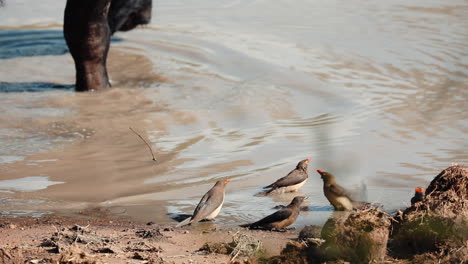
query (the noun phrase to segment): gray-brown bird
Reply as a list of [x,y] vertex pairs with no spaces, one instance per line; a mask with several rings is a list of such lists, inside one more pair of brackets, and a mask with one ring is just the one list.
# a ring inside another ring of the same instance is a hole
[[197,222],[203,220],[211,220],[215,218],[219,213],[222,207],[224,201],[225,193],[225,188],[226,184],[230,182],[230,178],[225,180],[221,180],[217,181],[215,185],[204,195],[195,209],[193,215],[178,224],[177,227],[179,227]]
[[350,211],[354,208],[359,209],[366,205],[366,203],[358,202],[354,201],[351,197],[349,191],[337,184],[334,176],[328,172],[324,172],[320,170],[316,170],[320,174],[324,184],[323,189],[324,194],[328,200],[337,211]]
[[248,227],[251,229],[269,229],[267,230],[275,229],[279,230],[285,228],[290,225],[294,223],[299,215],[300,207],[305,198],[304,196],[296,196],[287,207],[281,209],[270,215],[269,215],[262,219],[254,223],[249,224],[241,225],[241,227]]
[[411,205],[412,205],[423,200],[424,200],[425,197],[424,188],[418,187],[416,189],[415,187],[415,192],[414,197],[411,198]]
[[269,189],[257,195],[266,195],[272,193],[278,193],[295,192],[303,186],[306,182],[308,178],[307,168],[311,158],[308,158],[300,161],[297,165],[295,169],[290,172],[285,176],[279,179],[273,183],[263,188],[265,189]]

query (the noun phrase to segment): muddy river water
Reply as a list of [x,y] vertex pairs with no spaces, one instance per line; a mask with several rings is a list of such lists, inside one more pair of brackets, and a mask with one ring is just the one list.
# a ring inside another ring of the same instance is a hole
[[[219,179],[229,178],[224,207],[215,223],[233,225],[255,220],[273,211],[275,205],[288,203],[298,193],[263,197],[254,196],[262,187],[285,175],[301,160],[311,156],[309,179],[298,194],[310,196],[306,204],[310,211],[302,213],[295,225],[322,224],[333,211],[323,194],[318,169],[333,173],[341,185],[361,191],[368,201],[381,203],[387,211],[407,206],[416,186],[425,187],[435,175],[453,162],[468,164],[468,2],[460,0],[369,1],[357,0],[325,1],[209,0],[191,1],[156,0],[151,24],[133,31],[115,34],[108,63],[113,89],[97,93],[77,93],[73,91],[74,73],[73,62],[64,42],[61,30],[64,0],[8,0],[0,10],[0,201],[1,216],[31,215],[35,217],[50,213],[73,214],[86,209],[100,207],[116,215],[142,221],[172,224],[171,214],[191,213],[201,197]],[[128,127],[133,128],[149,140],[158,161],[153,161],[147,147]]]

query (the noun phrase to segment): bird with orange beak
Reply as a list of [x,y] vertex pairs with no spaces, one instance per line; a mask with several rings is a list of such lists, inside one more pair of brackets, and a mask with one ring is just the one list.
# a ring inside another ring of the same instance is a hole
[[295,192],[303,186],[306,182],[308,178],[307,168],[311,158],[309,158],[302,160],[297,164],[295,169],[290,172],[285,176],[279,179],[273,183],[263,188],[265,189],[270,189],[261,194],[282,193],[291,192]]
[[416,187],[418,188],[415,188],[415,192],[414,197],[411,198],[411,205],[415,205],[414,204],[423,200],[424,200],[425,196],[425,189],[420,187]]
[[230,181],[230,179],[216,181],[218,182],[204,195],[195,209],[192,216],[179,223],[177,226],[178,227],[198,222],[202,220],[213,220],[219,213],[222,207],[224,202],[225,192],[225,187]]
[[366,206],[366,203],[358,202],[353,200],[350,195],[350,192],[341,186],[337,184],[335,177],[330,173],[319,170],[316,171],[320,174],[324,184],[323,187],[323,191],[325,196],[334,208],[335,210],[340,211],[350,211],[354,209],[354,208],[358,209]]

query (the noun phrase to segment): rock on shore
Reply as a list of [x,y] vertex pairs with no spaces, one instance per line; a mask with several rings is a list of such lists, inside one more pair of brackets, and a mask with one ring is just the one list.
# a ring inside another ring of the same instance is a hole
[[423,201],[416,203],[405,210],[393,227],[392,239],[390,245],[393,253],[398,257],[409,258],[418,254],[424,254],[428,257],[435,257],[445,263],[464,263],[468,262],[468,167],[464,166],[455,165],[444,170],[432,180],[425,192],[426,197]]

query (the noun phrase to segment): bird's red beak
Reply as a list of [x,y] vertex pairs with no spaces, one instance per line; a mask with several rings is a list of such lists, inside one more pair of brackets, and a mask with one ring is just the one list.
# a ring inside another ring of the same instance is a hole
[[321,175],[322,175],[323,171],[319,170],[316,171]]
[[230,181],[230,179],[226,179],[224,183],[225,184],[229,183]]
[[420,193],[424,192],[424,189],[419,187],[417,187],[416,189],[415,187],[415,192],[419,192]]
[[310,161],[312,159],[310,158],[312,157],[308,157],[306,160],[307,165]]

